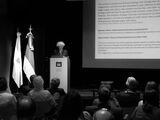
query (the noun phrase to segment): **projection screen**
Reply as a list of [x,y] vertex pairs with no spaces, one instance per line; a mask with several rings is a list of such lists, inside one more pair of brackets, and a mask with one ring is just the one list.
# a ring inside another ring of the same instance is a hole
[[82,63],[83,61],[83,67],[92,68],[142,68],[160,69],[160,0],[85,0],[83,6],[83,58]]

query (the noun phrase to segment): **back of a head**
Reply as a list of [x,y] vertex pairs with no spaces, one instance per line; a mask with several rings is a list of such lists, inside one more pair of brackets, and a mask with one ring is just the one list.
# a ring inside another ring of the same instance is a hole
[[27,119],[28,117],[28,119],[32,118],[34,114],[36,109],[36,105],[35,104],[31,98],[27,96],[23,96],[19,98],[18,98],[17,102],[17,106],[18,118],[21,119]]
[[36,76],[36,74],[35,76],[34,74],[30,76],[30,82],[34,82],[33,81]]
[[34,89],[39,90],[43,89],[44,80],[43,79],[40,75],[39,75],[35,77],[33,81],[33,83]]
[[154,81],[148,81],[146,84],[145,88],[145,92],[147,90],[154,90],[158,91],[158,86],[156,82]]
[[51,81],[51,88],[58,88],[60,84],[60,79],[58,78],[52,78]]
[[110,96],[110,91],[107,87],[103,86],[104,87],[100,87],[99,92],[98,90],[99,100],[102,102],[107,102],[109,100]]
[[101,86],[102,87],[107,87],[110,91],[112,88],[111,87],[111,83],[109,83],[106,81],[101,81],[100,85],[99,90]]
[[5,91],[7,88],[7,81],[4,77],[0,77],[0,91]]
[[133,77],[128,77],[126,83],[126,84],[129,89],[134,91],[137,90],[138,84],[137,80]]
[[36,76],[35,74],[34,74],[30,76],[30,87],[33,88],[33,81]]
[[113,120],[113,116],[111,112],[110,112],[105,108],[103,108],[95,112],[93,116],[93,120]]

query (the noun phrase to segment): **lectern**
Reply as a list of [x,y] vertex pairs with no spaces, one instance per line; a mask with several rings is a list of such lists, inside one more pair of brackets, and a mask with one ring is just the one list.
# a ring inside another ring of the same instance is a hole
[[70,86],[69,82],[70,82],[69,78],[70,80],[70,61],[69,57],[51,57],[50,60],[50,80],[55,77],[60,79],[60,85],[59,87],[64,89],[66,93],[69,91]]

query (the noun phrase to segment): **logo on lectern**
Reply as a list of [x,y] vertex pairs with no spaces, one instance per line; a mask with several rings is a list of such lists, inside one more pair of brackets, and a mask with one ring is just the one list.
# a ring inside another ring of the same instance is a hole
[[56,62],[56,67],[62,67],[62,62]]

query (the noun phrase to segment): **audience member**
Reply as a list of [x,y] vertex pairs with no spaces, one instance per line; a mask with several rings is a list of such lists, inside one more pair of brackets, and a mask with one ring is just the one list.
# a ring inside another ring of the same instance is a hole
[[60,79],[58,78],[53,78],[51,79],[50,88],[48,89],[49,91],[53,96],[56,102],[59,104],[61,100],[66,94],[63,88],[59,88],[60,83]]
[[36,105],[32,99],[30,97],[26,96],[21,96],[23,97],[18,98],[17,103],[17,108],[18,120],[32,120],[35,112],[36,110]]
[[98,98],[97,98],[93,101],[93,105],[95,105],[99,108],[97,109],[104,108],[105,108],[111,111],[113,114],[116,120],[117,119],[123,119],[122,108],[120,106],[118,101],[115,97],[111,96],[111,91],[105,86],[100,86],[98,93]]
[[86,111],[83,110],[83,106],[81,97],[78,91],[74,90],[71,90],[71,92],[70,90],[64,98],[61,105],[59,110],[58,111],[58,119],[56,120],[67,120],[65,119],[70,120],[91,120],[92,118],[90,114]]
[[23,95],[27,95],[29,91],[33,88],[33,79],[37,76],[35,75],[31,75],[30,77],[30,81],[27,82],[29,83],[25,85],[25,84],[22,85],[19,90],[21,94],[22,93]]
[[132,77],[128,77],[126,81],[126,83],[127,89],[123,91],[120,91],[120,93],[117,93],[116,96],[117,100],[118,100],[120,105],[123,109],[123,113],[124,119],[129,119],[130,116],[135,107],[137,106],[139,101],[140,101],[140,95],[138,91],[137,93],[138,89],[138,82],[135,78],[131,76]]
[[102,108],[100,109],[95,112],[93,116],[93,120],[114,120],[114,116],[112,114],[109,110],[105,108]]
[[111,84],[113,83],[109,83],[106,81],[101,81],[99,88],[99,89],[103,87],[107,87],[111,92],[112,89]]
[[[146,84],[144,92],[150,90],[154,90],[158,92],[158,86],[156,82],[154,81],[148,81]],[[143,105],[143,101],[145,101],[143,99],[139,101],[138,105]],[[156,101],[157,106],[159,106],[159,101]],[[158,100],[158,99],[157,98],[157,100]]]
[[158,86],[156,82],[154,81],[148,81],[146,84],[145,88],[145,92],[147,90],[152,90],[153,89],[157,91],[158,91]]
[[33,81],[36,76],[35,74],[34,74],[30,76],[30,81],[29,85],[30,91],[34,86],[33,85]]
[[56,109],[56,103],[53,97],[49,91],[48,90],[44,90],[43,86],[44,82],[42,77],[40,76],[36,76],[33,80],[33,84],[34,88],[28,93],[28,97],[29,96],[32,98],[36,105],[36,109],[35,116],[37,118],[43,118],[48,112],[52,111],[54,113]]
[[0,119],[3,120],[17,120],[17,105],[16,107],[17,102],[16,97],[12,94],[7,92],[7,80],[5,78],[1,77],[0,80]]
[[152,89],[153,90],[149,90],[145,91],[144,96],[144,100],[145,98],[144,104],[142,105],[137,106],[131,115],[130,120],[153,120],[154,116],[158,109],[157,104],[156,102],[158,98],[157,95],[158,97],[158,93],[157,91]]
[[121,106],[124,107],[137,106],[140,99],[140,96],[138,92],[137,94],[138,85],[138,81],[133,77],[128,77],[126,82],[127,90],[121,92],[117,94],[116,93],[116,98],[117,98]]

